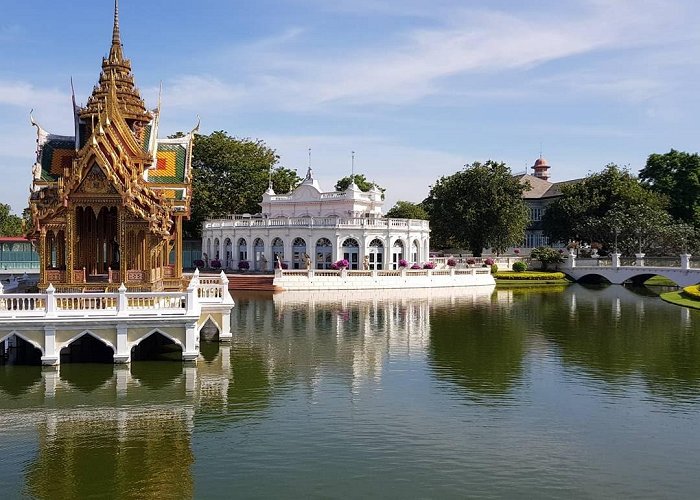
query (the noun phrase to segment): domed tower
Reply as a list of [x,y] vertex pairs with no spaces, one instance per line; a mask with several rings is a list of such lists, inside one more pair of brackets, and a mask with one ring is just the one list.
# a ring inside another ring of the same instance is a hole
[[550,167],[545,159],[541,155],[535,162],[531,168],[533,168],[535,177],[545,180],[549,180],[550,176],[549,171]]

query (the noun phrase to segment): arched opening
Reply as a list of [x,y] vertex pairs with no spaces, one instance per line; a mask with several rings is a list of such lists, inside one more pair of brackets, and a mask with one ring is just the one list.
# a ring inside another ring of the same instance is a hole
[[657,275],[653,274],[641,274],[631,277],[630,280],[629,280],[633,286],[644,286],[647,281]]
[[113,349],[89,333],[85,333],[72,341],[60,351],[60,364],[75,363],[113,363],[113,357],[114,353]]
[[255,270],[266,270],[267,264],[267,260],[264,254],[264,241],[260,238],[256,238],[253,243],[254,255],[254,266]]
[[232,267],[232,242],[230,238],[226,238],[224,241],[225,260],[223,264],[226,269]]
[[0,364],[11,365],[41,365],[41,350],[23,338],[15,334],[13,334],[0,341]]
[[131,348],[131,361],[182,361],[182,348],[170,338],[158,332],[154,332],[143,339],[136,345]]
[[357,270],[359,267],[359,245],[357,241],[353,238],[346,238],[342,244],[343,258],[349,262],[349,270]]
[[382,270],[384,262],[384,246],[383,242],[379,239],[374,238],[370,243],[368,255],[369,259],[369,266],[370,270]]
[[602,284],[611,284],[611,282],[603,276],[598,274],[587,274],[576,280],[578,283],[595,285]]
[[333,249],[332,244],[329,239],[325,238],[320,238],[316,244],[316,269],[329,269],[333,262]]
[[308,258],[306,251],[306,241],[302,238],[294,238],[292,245],[292,269],[306,269],[306,258]]
[[214,238],[214,253],[213,260],[220,260],[220,252],[219,250],[220,246],[220,242],[218,238]]
[[395,270],[399,268],[399,261],[404,258],[404,243],[400,240],[396,240],[392,246],[392,268]]
[[414,263],[418,263],[419,261],[420,252],[419,251],[420,245],[418,240],[414,240],[413,245],[412,243],[411,261]]
[[281,267],[279,264],[284,262],[284,244],[282,238],[275,238],[272,242],[271,247],[273,259],[276,267]]
[[247,242],[244,238],[240,238],[238,241],[238,261],[240,262],[249,260],[248,259],[248,255]]
[[218,327],[213,320],[209,317],[205,322],[200,329],[200,339],[207,341],[218,341],[220,332]]

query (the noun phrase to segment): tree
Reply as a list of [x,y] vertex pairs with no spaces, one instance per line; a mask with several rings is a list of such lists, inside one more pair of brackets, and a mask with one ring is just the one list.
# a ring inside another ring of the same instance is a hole
[[9,205],[0,203],[0,236],[19,236],[23,235],[23,219],[20,217],[11,213],[11,208]]
[[668,211],[674,219],[693,224],[696,228],[700,227],[700,157],[697,153],[693,154],[672,150],[665,154],[651,154],[648,158],[645,166],[640,172],[639,177],[643,184],[653,191],[667,197],[669,201]]
[[483,248],[492,247],[499,253],[504,251],[509,246],[519,244],[524,236],[524,232],[529,220],[526,206],[522,199],[522,195],[527,186],[520,183],[505,164],[489,160],[484,164],[476,162],[454,174],[438,179],[423,204],[430,217],[433,243],[439,248],[458,247],[468,247],[475,256],[480,256]]
[[600,243],[604,252],[611,251],[616,246],[626,254],[657,249],[662,233],[674,225],[673,220],[666,211],[667,202],[666,198],[645,188],[629,171],[610,164],[602,172],[593,174],[582,181],[561,187],[563,195],[548,206],[542,221],[544,232],[552,242],[580,241],[590,243]]
[[412,203],[407,201],[399,201],[386,213],[386,217],[392,218],[419,219],[426,220],[428,219],[428,215],[425,209],[419,204]]
[[531,259],[540,261],[542,271],[546,270],[548,264],[558,264],[564,261],[562,257],[558,250],[548,247],[539,247],[532,250],[530,255]]
[[288,192],[297,185],[300,180],[296,172],[278,165],[279,157],[274,150],[260,140],[232,138],[224,131],[216,131],[209,135],[196,135],[193,150],[193,197],[191,207],[191,219],[185,224],[185,234],[189,237],[199,237],[201,233],[201,226],[205,219],[236,213],[259,213],[262,196],[268,185],[269,176],[271,170],[273,189],[279,193]]
[[364,192],[367,192],[374,188],[378,189],[382,194],[382,200],[384,197],[385,188],[383,188],[378,185],[377,184],[367,180],[364,174],[356,174],[344,177],[338,180],[335,185],[335,191],[345,191],[349,186],[353,180],[360,190]]

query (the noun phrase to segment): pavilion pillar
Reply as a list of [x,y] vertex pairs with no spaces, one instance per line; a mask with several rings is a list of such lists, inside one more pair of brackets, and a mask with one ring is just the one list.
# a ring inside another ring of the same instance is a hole
[[76,208],[70,204],[67,211],[66,221],[65,244],[64,243],[65,255],[66,279],[67,284],[73,284],[74,255],[75,221],[76,218],[75,213]]

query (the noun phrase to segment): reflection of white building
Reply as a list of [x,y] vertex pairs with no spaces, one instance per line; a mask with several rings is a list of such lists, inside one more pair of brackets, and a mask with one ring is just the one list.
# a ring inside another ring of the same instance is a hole
[[427,261],[429,253],[429,222],[424,220],[388,219],[382,216],[382,193],[376,189],[364,193],[353,183],[343,192],[323,192],[310,167],[305,178],[290,194],[277,195],[270,186],[263,196],[261,214],[255,216],[243,215],[232,215],[224,219],[207,220],[204,225],[202,250],[210,260],[218,258],[224,267],[236,268],[241,261],[248,261],[251,269],[270,270],[277,259],[287,264],[290,269],[306,269],[305,256],[309,255],[311,268],[327,270],[336,260],[347,259],[351,269],[361,269],[366,257],[370,269],[397,269],[399,260],[404,259],[410,263]]

